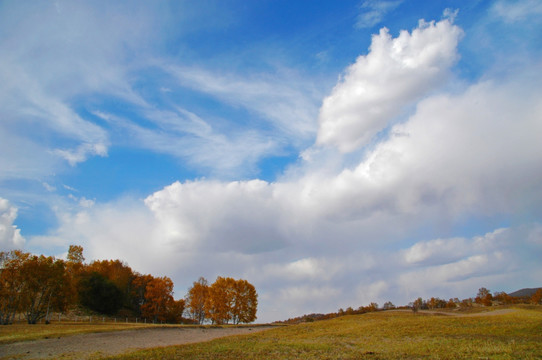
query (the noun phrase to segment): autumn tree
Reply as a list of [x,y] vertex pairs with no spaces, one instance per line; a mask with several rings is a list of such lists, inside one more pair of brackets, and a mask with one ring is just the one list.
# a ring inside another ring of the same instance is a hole
[[531,303],[534,304],[540,304],[542,301],[542,288],[540,288],[532,295],[531,299]]
[[511,304],[513,301],[512,297],[510,296],[505,292],[496,292],[493,297],[493,299],[503,304]]
[[385,303],[384,302],[383,309],[386,310],[390,310],[395,309],[395,305],[390,301],[389,301]]
[[450,298],[446,304],[446,306],[445,307],[449,309],[453,309],[457,307],[458,307],[460,302],[458,298]]
[[69,262],[73,264],[77,264],[82,265],[85,259],[83,255],[83,247],[78,245],[70,245],[69,248],[67,256],[67,262]]
[[[257,305],[257,294],[254,286],[247,281],[242,279],[238,280],[228,277],[218,277],[214,283],[207,289],[207,296],[204,304],[205,316],[210,319],[213,323],[220,324],[228,323],[231,321],[235,324],[252,322],[256,319]],[[205,288],[200,284],[194,283],[194,287],[190,290]]]
[[484,287],[483,287],[478,290],[478,293],[475,299],[475,302],[482,305],[487,306],[491,306],[493,298],[490,291]]
[[241,279],[234,282],[233,287],[233,295],[231,312],[232,318],[234,324],[243,323],[248,323],[253,322],[256,318],[258,299],[257,301],[258,296],[256,292],[255,287],[246,280]]
[[154,278],[146,284],[145,303],[141,308],[143,317],[148,318],[152,318],[154,322],[162,321],[166,321],[168,309],[173,301],[173,283],[171,279],[167,277],[163,277],[159,278]]
[[424,305],[424,303],[421,297],[420,297],[414,301],[411,305],[411,308],[414,313],[417,313]]
[[77,294],[78,284],[81,275],[84,269],[84,264],[83,247],[76,245],[70,245],[68,251],[66,263],[66,267],[67,293],[66,292],[67,299],[70,303],[74,304],[78,302]]
[[209,295],[209,288],[208,283],[206,279],[201,276],[193,285],[189,290],[186,296],[186,305],[188,309],[190,316],[193,320],[199,324],[203,324],[205,320],[205,306],[207,299]]
[[185,301],[184,299],[181,299],[177,300],[173,300],[167,304],[166,314],[165,318],[166,322],[175,324],[180,323],[183,321],[183,315],[185,307]]
[[235,280],[229,277],[225,278],[219,276],[213,284],[209,288],[209,295],[206,300],[205,309],[206,316],[215,324],[221,324],[228,323],[232,318],[232,314],[231,310],[234,297],[234,292]]
[[31,256],[24,261],[21,268],[21,273],[23,284],[21,296],[21,304],[22,308],[25,312],[25,316],[29,324],[35,324],[41,319],[47,316],[52,307],[56,310],[63,310],[67,305],[65,293],[66,291],[65,262],[61,260],[57,260],[51,257],[42,256]]
[[5,325],[13,323],[16,312],[20,309],[22,292],[24,283],[21,271],[24,263],[30,255],[17,250],[6,252],[0,252],[0,324]]
[[151,275],[142,275],[136,272],[132,281],[130,298],[131,300],[131,307],[141,316],[141,308],[146,302],[145,296],[147,285],[150,281],[155,278]]

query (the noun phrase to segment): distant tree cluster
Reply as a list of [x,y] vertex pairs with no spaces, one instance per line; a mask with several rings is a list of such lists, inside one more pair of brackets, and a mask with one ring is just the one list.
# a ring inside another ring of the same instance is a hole
[[523,304],[542,304],[542,288],[537,289],[532,295],[510,295],[505,292],[496,292],[492,294],[491,291],[484,287],[483,287],[478,290],[476,297],[472,298],[468,298],[461,300],[457,298],[452,298],[447,301],[437,298],[431,298],[424,301],[421,297],[410,303],[409,306],[413,312],[417,312],[418,310],[447,309],[464,309],[476,306],[484,306],[486,307],[498,305]]
[[186,302],[189,314],[192,320],[197,323],[202,324],[206,321],[210,321],[214,324],[226,324],[231,322],[234,324],[253,322],[256,318],[257,304],[257,294],[254,286],[247,281],[242,279],[238,280],[228,277],[218,277],[214,283],[209,285],[205,278],[201,277],[198,281],[194,282],[186,297]]
[[[277,321],[274,323],[285,324],[296,324],[305,322],[309,322],[332,319],[342,316],[351,315],[356,315],[383,310],[379,308],[378,303],[373,302],[366,306],[361,306],[356,309],[349,307],[345,309],[340,308],[337,312],[322,314],[314,314],[316,313],[301,316],[282,321]],[[395,307],[391,302],[387,302],[384,306],[388,309],[394,309]]]
[[432,297],[428,300],[424,300],[420,297],[414,301],[409,304],[409,306],[413,312],[417,312],[419,310],[425,310],[430,309],[428,310],[439,309],[449,309],[456,308],[459,301],[457,298],[453,299],[452,298],[447,301],[443,299]]
[[[0,324],[13,324],[16,314],[23,314],[30,325],[44,319],[48,322],[51,312],[66,312],[69,308],[80,306],[101,314],[113,315],[122,310],[149,321],[174,323],[185,322],[194,322],[203,323],[206,319],[215,323],[240,322],[250,322],[256,319],[257,295],[254,287],[245,280],[234,280],[230,278],[218,278],[214,284],[207,286],[204,279],[197,283],[202,285],[201,294],[195,294],[200,289],[193,287],[188,294],[190,319],[183,318],[186,303],[186,299],[175,300],[173,296],[173,281],[167,277],[156,277],[135,272],[125,263],[119,260],[106,260],[94,261],[89,264],[84,263],[83,250],[82,246],[70,245],[66,260],[34,255],[17,250],[6,252],[0,252]],[[203,303],[200,310],[197,304],[201,299]]]
[[301,316],[282,321],[276,321],[276,323],[285,324],[293,324],[331,319],[341,316],[362,314],[370,312],[398,309],[411,310],[415,313],[421,310],[448,309],[456,309],[460,310],[476,306],[486,306],[516,304],[542,304],[542,288],[534,289],[522,289],[527,291],[520,291],[510,294],[503,292],[496,292],[492,294],[487,288],[483,287],[479,289],[476,297],[460,300],[457,298],[451,298],[447,301],[438,297],[434,297],[424,300],[420,297],[411,302],[406,306],[396,307],[392,302],[388,301],[380,309],[377,303],[371,303],[367,306],[362,306],[357,309],[349,307],[345,310],[341,308],[337,312],[324,314],[315,313]]

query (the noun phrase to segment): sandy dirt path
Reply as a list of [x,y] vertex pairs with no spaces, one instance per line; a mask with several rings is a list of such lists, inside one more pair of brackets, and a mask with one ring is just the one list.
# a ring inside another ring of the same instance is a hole
[[84,334],[50,339],[45,339],[0,345],[0,359],[55,359],[59,358],[76,359],[87,359],[93,357],[111,355],[148,348],[177,345],[207,341],[221,337],[236,335],[248,334],[270,329],[270,326],[260,326],[256,327],[222,328],[157,328]]

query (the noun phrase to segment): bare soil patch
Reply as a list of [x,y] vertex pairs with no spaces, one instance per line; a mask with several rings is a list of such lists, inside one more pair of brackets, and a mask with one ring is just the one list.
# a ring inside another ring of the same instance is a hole
[[84,334],[64,337],[36,340],[0,345],[0,359],[55,359],[59,358],[68,359],[87,359],[123,353],[148,348],[169,346],[209,341],[221,337],[247,334],[261,331],[271,328],[271,326],[257,326],[251,327],[201,328],[188,327],[184,328],[156,328]]

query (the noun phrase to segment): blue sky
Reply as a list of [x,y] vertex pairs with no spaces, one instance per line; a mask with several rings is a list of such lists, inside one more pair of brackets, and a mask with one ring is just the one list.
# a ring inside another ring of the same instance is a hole
[[87,260],[120,258],[141,272],[172,277],[177,298],[199,277],[234,276],[254,283],[260,295],[259,319],[264,322],[312,312],[329,312],[341,307],[365,305],[372,301],[405,304],[417,297],[471,297],[481,285],[499,292],[540,285],[542,245],[542,166],[541,147],[542,5],[536,0],[503,1],[229,1],[122,2],[0,1],[0,249],[16,248],[63,257],[70,243],[83,245]]

